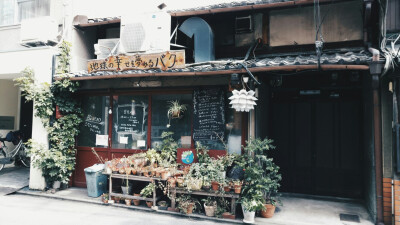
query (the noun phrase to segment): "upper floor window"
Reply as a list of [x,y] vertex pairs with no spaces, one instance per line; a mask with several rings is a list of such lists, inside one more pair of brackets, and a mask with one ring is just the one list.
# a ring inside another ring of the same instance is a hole
[[19,23],[23,20],[26,19],[50,15],[50,0],[0,0],[0,26],[10,25],[14,24]]

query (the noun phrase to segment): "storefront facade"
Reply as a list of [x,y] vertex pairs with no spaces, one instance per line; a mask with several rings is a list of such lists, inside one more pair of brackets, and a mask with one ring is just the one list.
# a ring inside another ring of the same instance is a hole
[[[195,151],[197,140],[211,149],[210,155],[215,156],[231,153],[241,154],[245,141],[251,138],[273,138],[278,149],[273,155],[275,163],[280,166],[283,177],[281,191],[304,195],[346,198],[362,200],[374,220],[382,220],[383,204],[378,188],[383,180],[377,180],[376,157],[376,118],[373,95],[374,87],[369,64],[372,60],[372,54],[366,49],[367,43],[375,43],[370,31],[363,30],[373,19],[363,15],[368,3],[352,1],[332,4],[331,11],[324,26],[326,47],[321,55],[316,56],[314,30],[306,30],[313,21],[308,17],[313,7],[306,4],[297,11],[284,3],[256,4],[252,9],[245,5],[171,12],[173,28],[190,18],[202,18],[212,29],[215,40],[215,59],[200,63],[196,61],[196,44],[178,30],[177,44],[190,46],[186,50],[186,64],[184,68],[163,70],[151,69],[130,69],[119,71],[97,71],[90,73],[86,71],[73,73],[71,79],[82,83],[76,97],[81,98],[84,114],[84,120],[77,142],[77,155],[75,172],[72,178],[72,185],[82,187],[86,185],[83,169],[97,163],[92,148],[104,159],[109,159],[126,156],[154,148],[160,143],[162,131],[174,131],[174,138],[179,144],[177,162],[182,163],[181,152],[189,150]],[[83,57],[93,56],[88,45],[82,51],[81,42],[94,43],[99,39],[107,39],[114,30],[119,28],[122,19],[117,18],[106,22],[76,22],[75,40],[80,40],[74,52]],[[229,104],[233,89],[255,90],[258,100],[254,110],[248,112],[236,112]],[[206,112],[213,114],[212,122],[218,137],[211,132],[208,138],[197,136],[199,127],[203,122],[197,109],[200,93],[209,93],[208,102],[202,102]],[[183,116],[174,120],[167,117],[170,101],[178,101],[188,107]],[[249,16],[257,23],[249,30],[238,27],[238,21]],[[249,83],[243,82],[242,77],[248,77]],[[256,41],[255,48],[248,49]],[[301,33],[298,29],[303,29],[305,33]],[[226,145],[222,144],[221,137]]]

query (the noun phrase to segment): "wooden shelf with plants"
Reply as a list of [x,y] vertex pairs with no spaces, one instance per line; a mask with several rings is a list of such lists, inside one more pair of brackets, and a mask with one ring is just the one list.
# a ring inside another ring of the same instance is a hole
[[[139,153],[126,157],[114,159],[105,163],[105,173],[110,177],[108,198],[124,198],[129,208],[132,200],[136,206],[140,200],[145,201],[149,208],[158,209],[158,205],[163,208],[165,213],[176,213],[181,212],[189,216],[203,218],[205,213],[208,218],[215,218],[236,219],[236,204],[240,202],[244,217],[244,221],[254,221],[254,214],[258,209],[263,217],[271,217],[274,213],[267,215],[270,205],[274,207],[279,201],[278,189],[280,185],[281,176],[278,171],[279,167],[275,165],[272,159],[267,157],[267,152],[275,147],[271,144],[273,140],[267,139],[262,140],[258,139],[249,141],[244,149],[245,154],[241,155],[228,154],[214,158],[209,155],[207,149],[199,143],[196,143],[196,162],[191,162],[184,166],[176,164],[177,144],[172,138],[172,132],[162,134],[163,142],[160,148],[148,150],[144,153]],[[141,196],[129,195],[130,181],[137,182],[148,182],[147,186],[140,191]],[[113,182],[116,179],[122,180],[122,194],[113,192]],[[190,149],[187,154],[194,154]],[[170,208],[167,207],[170,200]]]

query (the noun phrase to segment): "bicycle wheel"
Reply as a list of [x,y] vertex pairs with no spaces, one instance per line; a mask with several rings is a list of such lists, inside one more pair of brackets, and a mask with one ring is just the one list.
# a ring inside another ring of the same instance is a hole
[[22,164],[24,166],[29,168],[30,166],[30,157],[27,156],[26,150],[24,145],[20,147],[23,149],[20,149],[19,154],[18,153],[20,161]]
[[[0,150],[0,159],[6,158],[6,154],[5,153],[1,148]],[[0,164],[0,172],[5,166],[5,164]]]

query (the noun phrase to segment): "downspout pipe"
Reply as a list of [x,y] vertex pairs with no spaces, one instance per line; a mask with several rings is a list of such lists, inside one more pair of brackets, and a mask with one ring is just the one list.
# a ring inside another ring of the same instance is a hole
[[379,88],[380,84],[379,81],[382,71],[382,66],[384,62],[376,61],[372,61],[370,64],[370,71],[372,78],[373,107],[374,133],[374,144],[375,172],[376,194],[377,199],[376,200],[377,204],[376,208],[377,212],[376,224],[383,225],[383,174],[382,151],[382,132],[381,128],[382,124],[381,119],[381,105],[379,92]]

